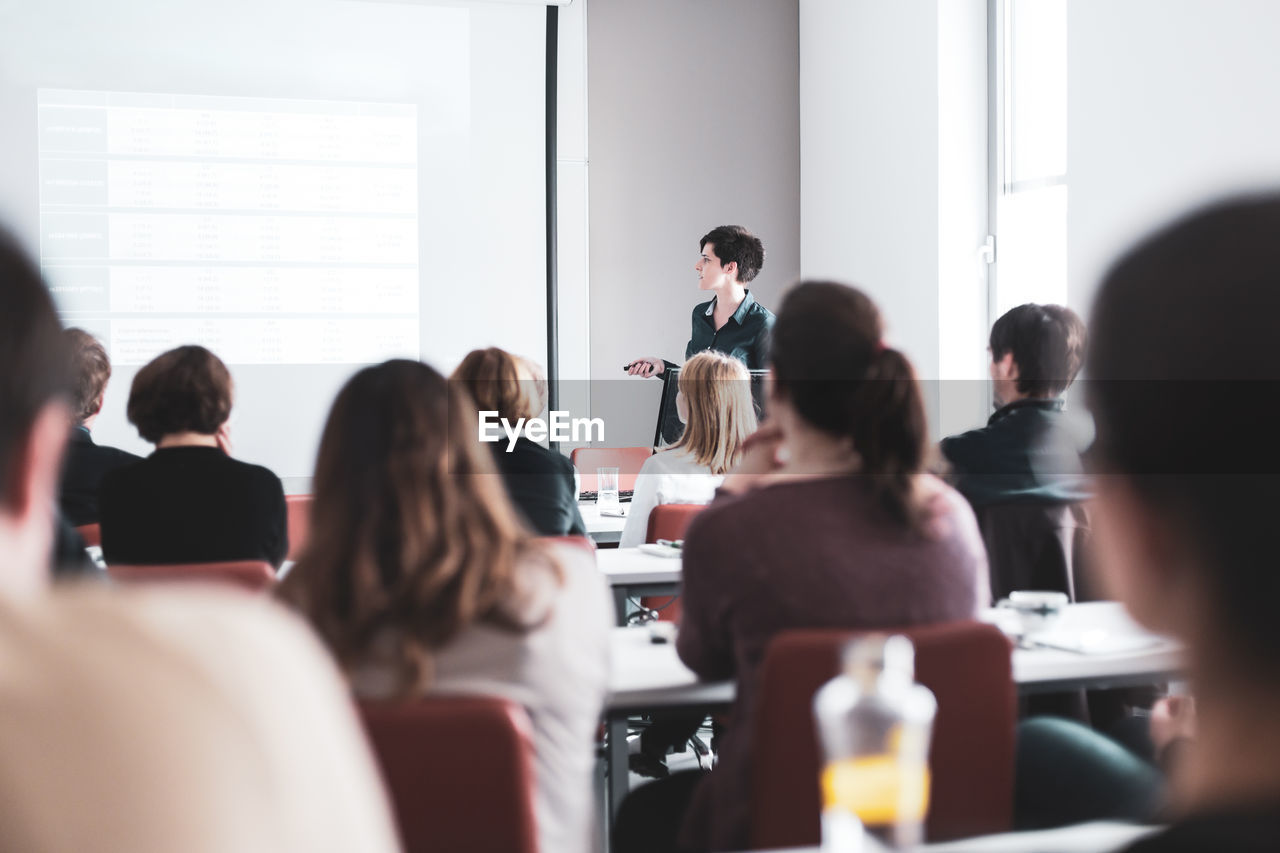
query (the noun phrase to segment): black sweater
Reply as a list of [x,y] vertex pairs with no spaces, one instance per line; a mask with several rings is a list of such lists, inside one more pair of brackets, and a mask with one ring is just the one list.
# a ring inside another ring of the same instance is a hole
[[534,531],[541,536],[585,535],[585,526],[578,509],[573,466],[569,458],[520,436],[510,454],[506,452],[507,442],[498,442],[490,445],[497,466],[502,474],[507,491],[513,503]]
[[286,508],[281,482],[269,469],[232,459],[215,447],[188,446],[159,449],[139,462],[108,472],[100,489],[100,513],[103,555],[108,564],[160,564],[262,559],[278,567],[288,551]]
[[142,457],[113,447],[98,445],[94,442],[88,430],[78,426],[72,428],[62,472],[59,497],[62,513],[71,526],[80,526],[99,522],[98,496],[101,483],[107,473],[117,468],[140,461]]

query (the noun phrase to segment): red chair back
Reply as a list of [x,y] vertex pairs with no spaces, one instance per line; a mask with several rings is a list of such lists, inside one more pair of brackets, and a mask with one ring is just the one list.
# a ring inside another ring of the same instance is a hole
[[524,709],[499,699],[474,697],[447,697],[388,703],[361,702],[360,712],[390,796],[405,853],[427,853],[431,851],[511,851],[515,853],[537,853],[531,726]]
[[270,589],[276,582],[275,570],[266,561],[230,561],[202,563],[154,565],[109,565],[108,575],[117,581],[130,582],[208,581],[234,584],[251,591],[260,592]]
[[[655,506],[649,515],[646,538],[646,543],[654,543],[661,539],[677,540],[683,539],[691,520],[706,507],[700,504],[665,504]],[[681,605],[678,597],[646,596],[640,599],[642,606],[657,612],[659,621],[679,623],[681,615]]]
[[286,495],[287,529],[289,544],[287,559],[293,561],[297,560],[308,540],[310,523],[310,515],[313,497],[309,495]]
[[101,547],[101,530],[99,524],[95,523],[80,526],[75,528],[87,547]]
[[574,535],[565,535],[563,536],[552,536],[538,537],[540,541],[557,544],[582,548],[589,551],[594,556],[597,549],[596,543],[590,538],[586,536]]
[[683,539],[686,531],[693,518],[706,507],[701,504],[662,504],[654,507],[649,516],[646,537],[646,543],[656,543],[659,539],[678,540]]
[[617,467],[619,471],[619,489],[623,491],[633,491],[640,468],[649,457],[653,455],[653,449],[648,447],[600,448],[586,447],[574,448],[571,454],[571,461],[580,474],[581,486],[582,491],[598,491],[597,467]]
[[[1010,643],[996,627],[976,622],[957,622],[895,631],[911,638],[916,646],[916,680],[932,690],[939,703],[930,753],[931,789],[926,831],[930,842],[1010,830],[1012,819],[1016,690],[1012,680]],[[809,846],[820,841],[820,747],[813,718],[812,699],[818,688],[840,671],[840,654],[847,641],[862,632],[838,630],[788,631],[775,638],[768,648],[762,670],[752,747],[751,844],[754,849]]]

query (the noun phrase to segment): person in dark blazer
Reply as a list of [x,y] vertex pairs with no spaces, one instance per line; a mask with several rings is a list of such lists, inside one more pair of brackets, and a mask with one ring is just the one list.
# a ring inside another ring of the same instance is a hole
[[73,376],[72,396],[73,422],[61,476],[59,500],[63,518],[71,527],[92,524],[99,522],[98,495],[103,477],[111,470],[141,460],[139,456],[117,448],[95,444],[90,431],[102,407],[106,388],[111,375],[111,364],[104,347],[94,336],[79,328],[68,328],[62,334],[71,359]]
[[[534,532],[544,536],[585,535],[585,527],[577,505],[577,490],[572,462],[562,454],[545,448],[521,435],[509,453],[506,440],[489,445],[511,500]],[[463,384],[480,411],[494,411],[514,425],[518,419],[534,417],[541,411],[542,403],[537,372],[529,363],[498,348],[490,348],[469,352],[450,378]]]
[[100,493],[102,548],[107,565],[192,563],[260,559],[278,567],[288,551],[285,498],[279,478],[267,468],[235,460],[230,455],[229,419],[233,387],[228,369],[216,355],[201,346],[184,346],[162,354],[139,371],[132,386],[127,409],[128,418],[157,449],[145,460],[111,471],[104,479]]

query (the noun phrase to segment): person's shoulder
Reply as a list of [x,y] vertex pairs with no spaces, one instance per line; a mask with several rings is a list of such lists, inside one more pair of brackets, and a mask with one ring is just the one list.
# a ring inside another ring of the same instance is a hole
[[[597,567],[594,552],[588,545],[544,540],[524,555],[521,567],[557,604],[579,628],[588,633],[606,633],[612,623],[611,615],[613,606],[604,577]],[[560,569],[558,581],[547,557]]]
[[121,464],[112,466],[102,474],[100,486],[100,494],[121,488],[128,489],[135,483],[146,479],[153,467],[150,463],[150,457],[135,457],[121,461]]
[[709,300],[699,303],[694,306],[691,313],[694,319],[705,316],[709,310],[710,310],[714,300]]
[[711,473],[708,467],[699,465],[693,455],[683,448],[662,450],[655,453],[645,460],[640,470],[641,474],[653,475]]
[[[27,767],[17,802],[4,803],[5,819],[25,820],[24,804],[45,807],[50,796],[89,810],[104,826],[134,828],[137,851],[250,849],[254,838],[275,837],[283,849],[338,850],[365,834],[369,850],[393,850],[392,829],[383,804],[363,788],[375,785],[372,764],[358,735],[346,688],[325,651],[305,625],[267,598],[212,588],[110,588],[73,585],[13,607],[0,602],[0,654],[21,656],[23,667],[0,667],[0,715],[27,712],[0,725],[5,757]],[[226,807],[274,802],[273,810],[249,809],[240,826],[214,826],[205,819],[219,802]],[[95,819],[83,818],[67,826],[64,837],[78,840],[49,850],[91,849],[100,846],[85,836]],[[347,804],[327,789],[345,777],[350,783]],[[116,786],[122,761],[131,762],[129,786]],[[195,787],[172,788],[174,774],[190,779]],[[69,773],[40,772],[46,764],[76,768]],[[95,725],[76,725],[79,713],[91,714]],[[327,755],[314,754],[317,742],[325,742]],[[185,808],[204,799],[209,810]]]
[[521,435],[511,453],[505,452],[505,444],[493,451],[501,467],[505,463],[509,463],[513,469],[523,473],[572,473],[573,465],[569,458],[558,451],[547,448]]

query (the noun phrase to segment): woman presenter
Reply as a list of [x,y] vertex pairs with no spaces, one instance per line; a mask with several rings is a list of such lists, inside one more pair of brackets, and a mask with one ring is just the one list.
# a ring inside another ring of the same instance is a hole
[[[701,253],[695,269],[698,273],[700,290],[712,292],[712,299],[693,308],[691,336],[685,350],[685,359],[705,350],[722,352],[743,362],[749,370],[765,369],[768,334],[775,321],[774,314],[757,302],[745,285],[754,279],[763,265],[764,251],[761,240],[740,226],[719,226],[700,240]],[[641,357],[624,366],[628,374],[649,377],[661,375],[666,368],[677,366],[656,357]]]

